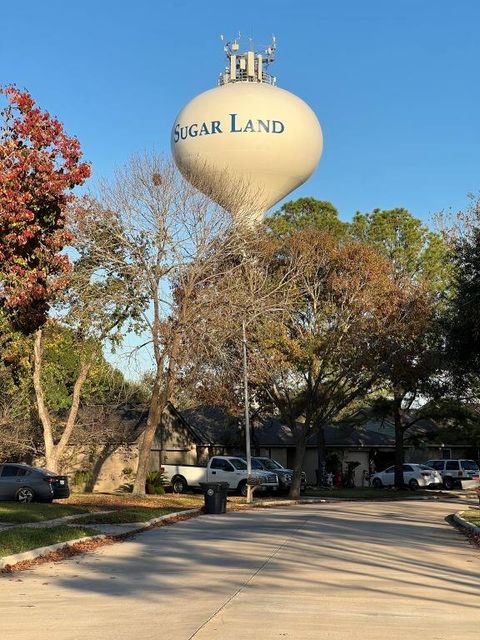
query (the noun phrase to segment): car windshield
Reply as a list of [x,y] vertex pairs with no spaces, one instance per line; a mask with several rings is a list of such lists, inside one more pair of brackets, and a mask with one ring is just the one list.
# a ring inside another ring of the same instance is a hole
[[246,470],[247,468],[246,462],[242,460],[239,458],[230,458],[229,461],[237,470]]
[[461,465],[464,470],[476,471],[480,470],[476,462],[472,460],[462,460]]
[[283,469],[283,468],[280,464],[273,460],[268,458],[262,458],[262,463],[264,468],[269,469],[267,470],[275,471],[279,469]]
[[417,466],[422,470],[431,471],[433,470],[432,467],[429,466],[424,464],[420,464],[418,465],[414,465]]

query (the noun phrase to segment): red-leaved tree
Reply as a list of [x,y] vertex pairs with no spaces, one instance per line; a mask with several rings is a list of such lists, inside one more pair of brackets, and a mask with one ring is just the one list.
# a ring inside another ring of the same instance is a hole
[[30,94],[13,86],[1,87],[0,91],[8,102],[0,114],[0,304],[6,311],[15,327],[26,333],[31,333],[44,324],[52,297],[64,284],[64,278],[69,269],[69,258],[60,252],[72,240],[65,226],[65,210],[72,196],[71,191],[75,186],[81,185],[90,174],[90,164],[81,161],[82,155],[78,139],[66,135],[62,124],[48,113],[38,108]]

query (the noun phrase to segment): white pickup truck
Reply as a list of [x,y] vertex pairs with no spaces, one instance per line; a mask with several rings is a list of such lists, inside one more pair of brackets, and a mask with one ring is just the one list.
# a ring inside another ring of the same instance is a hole
[[[182,493],[191,488],[200,488],[200,483],[207,482],[228,482],[229,490],[238,491],[242,496],[247,494],[247,466],[245,460],[232,456],[213,456],[205,466],[189,465],[172,465],[166,464],[162,465],[164,472],[175,493]],[[273,490],[278,490],[279,484],[278,476],[274,473],[260,470],[252,470],[251,477],[252,482],[260,491]]]

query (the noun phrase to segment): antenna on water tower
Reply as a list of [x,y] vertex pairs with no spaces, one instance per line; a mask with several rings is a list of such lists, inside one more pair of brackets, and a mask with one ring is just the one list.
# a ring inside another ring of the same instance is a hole
[[[225,53],[228,60],[228,64],[220,75],[218,82],[219,86],[235,82],[253,82],[266,83],[272,85],[276,85],[276,78],[268,74],[264,69],[275,61],[276,43],[275,36],[272,36],[272,42],[263,52],[254,52],[253,39],[249,38],[250,46],[246,52],[239,53],[240,45],[239,43],[241,35],[239,31],[239,37],[232,42],[226,42],[224,46]],[[224,38],[221,34],[221,41],[224,42]]]

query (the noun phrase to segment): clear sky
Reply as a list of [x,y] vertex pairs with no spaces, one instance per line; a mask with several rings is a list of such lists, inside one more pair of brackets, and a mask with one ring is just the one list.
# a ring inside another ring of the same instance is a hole
[[1,83],[12,82],[29,89],[41,105],[57,115],[79,138],[97,176],[108,174],[114,165],[122,163],[132,152],[152,147],[169,152],[170,128],[178,111],[192,96],[214,86],[225,63],[220,34],[230,39],[240,30],[245,44],[251,36],[258,45],[268,44],[272,32],[277,36],[278,54],[273,70],[279,85],[299,95],[313,107],[321,122],[325,138],[324,154],[316,174],[295,195],[311,195],[334,202],[346,220],[357,210],[405,206],[424,220],[439,209],[463,207],[468,192],[477,192],[480,185],[480,72],[479,0],[273,0],[230,2],[187,0],[83,0],[79,2],[25,0],[15,3],[0,0],[3,27],[0,41]]
[[324,132],[324,153],[316,174],[293,196],[310,195],[333,202],[347,221],[355,211],[404,206],[426,221],[438,210],[464,207],[468,193],[480,190],[480,36],[480,0],[269,0],[236,2],[213,0],[84,0],[75,3],[56,0],[26,0],[14,3],[1,0],[2,25],[0,42],[1,84],[12,82],[29,89],[39,104],[63,120],[67,131],[78,136],[96,176],[107,175],[134,152],[153,147],[169,154],[170,129],[178,111],[191,97],[214,86],[225,63],[220,34],[231,40],[241,30],[245,46],[250,36],[258,47],[268,44],[273,32],[278,44],[277,61],[270,71],[278,77],[278,85],[293,92],[307,101],[318,115]]

